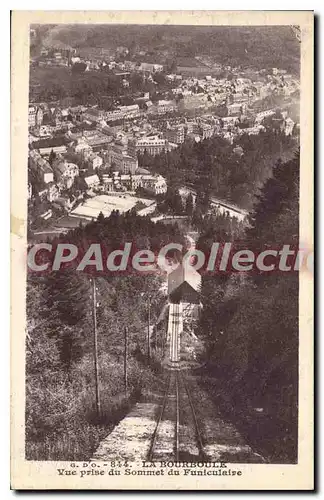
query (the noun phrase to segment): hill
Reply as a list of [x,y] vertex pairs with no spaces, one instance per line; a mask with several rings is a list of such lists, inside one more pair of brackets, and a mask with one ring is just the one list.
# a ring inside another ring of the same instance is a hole
[[235,66],[239,65],[257,68],[279,67],[295,73],[299,72],[300,45],[290,26],[180,26],[150,25],[84,25],[60,25],[52,26],[46,31],[43,26],[42,43],[46,46],[55,46],[64,44],[68,47],[82,48],[89,47],[115,48],[119,46],[127,46],[131,56],[143,50],[150,55],[155,55],[166,59],[173,58],[193,57],[204,54],[211,56],[219,63]]

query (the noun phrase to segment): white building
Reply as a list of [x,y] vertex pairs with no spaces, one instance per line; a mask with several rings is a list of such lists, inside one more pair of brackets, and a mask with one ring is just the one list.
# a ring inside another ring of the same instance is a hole
[[85,181],[89,189],[92,188],[99,186],[100,182],[99,178],[97,174],[95,174],[84,178]]
[[166,193],[167,189],[167,184],[165,179],[160,175],[156,176],[152,175],[142,175],[142,187],[148,191],[155,195],[162,194]]
[[68,189],[70,189],[73,184],[74,180],[79,174],[79,169],[77,165],[73,163],[68,162],[60,156],[53,162],[53,169],[55,173],[58,183]]
[[103,159],[98,155],[94,153],[92,153],[88,156],[87,160],[93,169],[94,170],[95,170],[101,167],[103,163]]
[[168,140],[160,138],[156,136],[149,136],[144,138],[137,140],[136,145],[136,151],[142,154],[145,152],[154,156],[160,154],[169,150],[169,145]]

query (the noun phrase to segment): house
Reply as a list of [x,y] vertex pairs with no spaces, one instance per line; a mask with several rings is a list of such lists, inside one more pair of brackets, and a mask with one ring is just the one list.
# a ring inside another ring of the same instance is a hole
[[[230,116],[241,116],[243,113],[243,107],[242,103],[238,102],[240,103],[234,103],[227,106],[228,108],[228,112]],[[246,104],[245,106],[245,111],[246,109]]]
[[92,152],[92,148],[87,141],[83,135],[81,138],[78,138],[76,144],[75,143],[72,147],[72,150],[76,153],[80,153],[83,157],[87,158]]
[[32,197],[32,184],[30,183],[28,183],[28,191],[27,196],[29,201]]
[[52,127],[48,125],[41,125],[39,128],[39,137],[43,138],[52,137]]
[[275,111],[271,109],[269,110],[268,110],[258,113],[255,118],[255,124],[258,125],[262,122],[264,118],[269,117],[275,115]]
[[171,303],[180,303],[180,302],[192,304],[200,304],[201,275],[190,265],[183,262],[179,264],[177,268],[172,271],[168,276],[168,295]]
[[74,180],[79,174],[79,169],[76,164],[67,162],[60,154],[54,161],[52,166],[58,183],[68,189],[70,189],[73,184]]
[[123,111],[119,109],[114,109],[116,110],[108,111],[105,114],[105,119],[107,122],[112,121],[122,120],[124,117],[125,116]]
[[69,198],[61,196],[60,195],[53,203],[53,207],[59,210],[63,210],[67,212],[69,212],[70,211],[72,207],[72,203]]
[[179,101],[178,105],[180,109],[191,109],[205,107],[208,103],[208,98],[207,94],[203,93],[190,94],[186,95],[183,91],[182,93],[183,97],[184,98]]
[[210,124],[206,123],[195,123],[192,129],[192,133],[197,134],[200,138],[204,140],[205,139],[212,137],[212,136],[214,132],[214,128]]
[[52,217],[53,213],[51,209],[49,209],[47,210],[39,216],[44,220],[47,220]]
[[234,116],[227,116],[229,117],[224,117],[222,118],[223,128],[225,130],[229,130],[237,126],[239,122],[239,118]]
[[239,129],[240,136],[241,135],[245,134],[250,135],[257,135],[261,132],[262,132],[266,130],[264,126],[262,125],[255,125],[255,126],[243,129]]
[[177,144],[181,144],[184,142],[185,136],[185,129],[184,125],[179,125],[181,126],[171,127],[166,130],[165,135],[166,139],[171,142]]
[[64,145],[60,145],[62,146],[57,146],[49,147],[39,148],[39,151],[42,156],[49,155],[52,151],[57,154],[63,154],[67,152],[67,147]]
[[61,124],[62,122],[62,112],[60,108],[56,107],[57,108],[51,108],[51,118],[53,123],[57,126]]
[[84,134],[85,139],[88,144],[91,148],[91,151],[100,151],[105,148],[107,147],[107,146],[111,140],[107,135],[103,133],[98,130],[93,130],[91,131],[85,131]]
[[90,165],[93,170],[95,170],[101,167],[103,163],[103,161],[102,157],[94,153],[92,153],[88,156],[87,161]]
[[150,73],[161,72],[163,71],[163,65],[151,63],[148,63],[142,62],[138,69],[141,71]]
[[122,155],[122,172],[125,174],[134,174],[136,171],[138,167],[138,159],[131,156],[124,152]]
[[30,166],[34,173],[38,179],[46,184],[50,183],[54,181],[54,176],[53,171],[50,165],[46,160],[42,158],[38,151],[32,150],[29,154],[29,160]]
[[37,109],[36,106],[32,105],[30,105],[28,111],[28,126],[31,127],[35,127],[36,125],[36,113]]
[[156,110],[158,114],[164,114],[166,113],[175,111],[177,108],[176,102],[171,100],[159,100],[156,105]]
[[43,111],[41,107],[38,107],[36,113],[36,126],[38,126],[42,125],[43,121],[43,117],[44,115]]
[[28,127],[35,127],[40,126],[43,122],[43,112],[42,108],[35,105],[30,105],[28,109]]
[[49,184],[47,192],[47,200],[50,202],[56,201],[58,198],[60,193],[58,187],[53,183],[54,184]]
[[86,110],[85,110],[83,114],[83,119],[91,122],[95,122],[97,123],[104,119],[105,112],[96,108],[90,108]]
[[295,123],[292,119],[288,117],[285,121],[285,126],[284,131],[286,136],[292,135],[293,130]]
[[68,121],[68,119],[70,115],[69,110],[67,109],[63,109],[61,113],[62,121],[64,122]]
[[163,194],[167,192],[167,184],[165,179],[160,175],[154,176],[156,175],[142,175],[142,181],[141,183],[143,188],[154,195]]
[[89,189],[94,188],[99,186],[100,182],[98,175],[95,174],[84,178],[84,182],[85,181],[87,186]]
[[121,106],[120,105],[119,109],[123,114],[123,118],[135,118],[139,116],[139,105],[137,104],[133,104],[135,105]]
[[110,192],[114,191],[114,181],[112,177],[111,177],[107,174],[103,174],[102,180],[103,179],[104,190],[108,192]]

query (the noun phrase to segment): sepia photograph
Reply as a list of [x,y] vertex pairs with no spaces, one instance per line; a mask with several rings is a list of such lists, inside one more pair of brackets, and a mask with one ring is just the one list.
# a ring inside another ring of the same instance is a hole
[[[263,489],[260,479],[270,465],[289,472],[287,486],[277,479],[265,489],[295,489],[294,476],[303,459],[308,463],[299,470],[301,489],[312,488],[312,382],[301,363],[312,365],[311,301],[313,272],[312,223],[312,98],[312,13],[284,13],[263,19],[261,10],[249,23],[237,16],[235,22],[215,22],[217,11],[191,22],[169,13],[172,22],[145,21],[131,22],[132,16],[102,23],[100,16],[75,22],[49,14],[42,20],[39,12],[24,23],[26,63],[24,108],[18,107],[26,125],[18,127],[20,158],[12,167],[18,188],[14,201],[24,206],[16,220],[17,251],[21,314],[14,338],[22,353],[12,361],[22,371],[14,386],[23,385],[22,400],[13,404],[12,433],[19,432],[12,449],[12,462],[23,461],[28,479],[20,481],[16,466],[11,466],[17,488],[36,489],[39,480],[55,489],[45,472],[33,479],[32,467],[52,467],[51,473],[60,488],[126,489]],[[308,194],[301,199],[306,175]],[[308,161],[300,152],[310,146]],[[308,105],[302,105],[305,92],[309,92]],[[13,83],[20,84],[13,65]]]

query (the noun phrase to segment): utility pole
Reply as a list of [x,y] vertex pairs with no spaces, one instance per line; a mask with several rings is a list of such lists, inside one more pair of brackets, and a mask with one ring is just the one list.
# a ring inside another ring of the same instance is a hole
[[150,362],[151,352],[150,340],[150,336],[151,310],[151,299],[149,295],[148,300],[148,322],[147,341],[147,346],[148,350],[147,351],[148,363]]
[[97,321],[96,310],[97,306],[96,295],[96,285],[95,278],[92,279],[93,289],[93,325],[94,329],[93,333],[94,333],[93,337],[94,359],[95,385],[95,391],[96,411],[97,417],[99,420],[101,411],[100,404],[99,380],[98,359],[98,350],[97,327]]
[[126,326],[124,329],[124,342],[125,340],[124,349],[124,380],[125,394],[126,399],[127,397],[128,382],[127,375],[127,365],[128,345],[128,329]]

